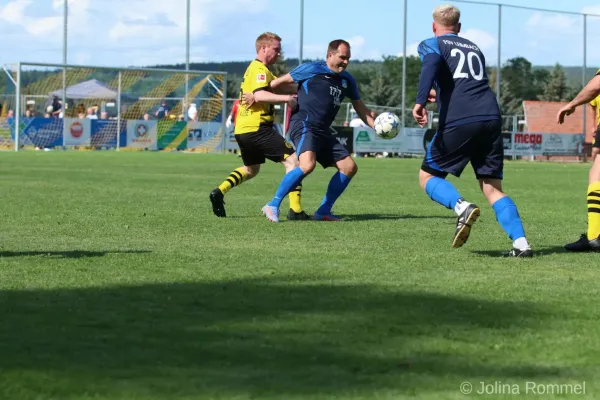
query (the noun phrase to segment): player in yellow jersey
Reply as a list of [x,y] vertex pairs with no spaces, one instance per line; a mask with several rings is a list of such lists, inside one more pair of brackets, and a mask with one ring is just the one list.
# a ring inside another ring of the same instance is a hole
[[[252,61],[245,72],[240,92],[240,101],[243,93],[254,93],[255,102],[251,106],[241,103],[237,115],[234,132],[236,140],[239,146],[244,166],[236,169],[215,189],[209,195],[214,213],[217,217],[226,217],[224,202],[224,195],[234,187],[256,176],[260,170],[260,165],[265,163],[266,159],[283,164],[287,173],[299,165],[298,159],[293,148],[274,128],[274,104],[287,103],[290,107],[295,108],[296,104],[295,96],[291,95],[272,93],[269,88],[269,83],[276,78],[267,67],[276,62],[281,52],[281,38],[273,33],[267,32],[260,35],[256,40],[256,59]],[[301,185],[289,193],[290,203],[290,210],[287,215],[289,220],[306,220],[311,218],[302,210],[300,198]]]
[[[588,226],[587,233],[582,234],[578,241],[564,245],[568,251],[600,251],[600,157],[596,157],[589,172],[589,176],[587,194],[587,202]],[[561,125],[564,121],[565,117],[571,115],[578,106],[585,104],[600,96],[600,69],[597,73],[579,93],[575,98],[560,110],[557,115],[557,122]]]
[[[600,95],[595,98],[589,103],[595,113],[596,124],[597,128],[594,134],[592,145],[592,152],[591,156],[593,162],[600,151],[600,136],[599,138],[600,132]],[[600,74],[600,69],[596,72]]]

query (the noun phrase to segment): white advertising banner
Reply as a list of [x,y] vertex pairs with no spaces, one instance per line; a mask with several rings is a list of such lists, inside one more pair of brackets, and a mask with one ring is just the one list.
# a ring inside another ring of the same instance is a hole
[[127,120],[127,129],[126,134],[127,138],[127,142],[126,146],[132,148],[143,148],[151,150],[157,150],[158,146],[157,141],[157,121],[133,120]]
[[423,138],[427,129],[421,128],[404,128],[394,139],[381,139],[371,128],[365,127],[354,128],[354,152],[359,153],[389,152],[398,153],[413,153],[420,154],[424,153]]
[[81,119],[71,118],[64,118],[63,129],[63,134],[64,146],[89,146],[91,141],[91,120],[86,118]]
[[506,156],[541,156],[564,155],[581,155],[583,152],[583,147],[585,139],[584,134],[560,134],[540,133],[518,132],[504,133],[504,151]]
[[212,143],[221,140],[217,138],[222,126],[221,122],[204,122],[192,121],[188,123],[188,133],[187,148],[189,149],[205,147],[214,147],[220,143]]

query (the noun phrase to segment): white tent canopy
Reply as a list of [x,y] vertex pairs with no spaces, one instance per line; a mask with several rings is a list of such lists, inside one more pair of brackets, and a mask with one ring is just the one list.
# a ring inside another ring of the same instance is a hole
[[[117,99],[117,91],[111,89],[104,83],[96,79],[92,79],[87,81],[78,83],[70,86],[66,88],[66,98],[71,99]],[[50,96],[57,96],[58,98],[62,98],[64,90],[60,89],[50,93]]]

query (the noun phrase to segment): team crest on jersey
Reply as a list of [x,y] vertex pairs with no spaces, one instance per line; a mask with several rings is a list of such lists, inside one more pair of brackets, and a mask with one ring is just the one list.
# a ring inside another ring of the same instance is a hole
[[347,88],[348,84],[347,80],[346,79],[342,79],[341,83],[343,88]]
[[266,82],[266,74],[260,73],[256,75],[256,82],[259,83]]

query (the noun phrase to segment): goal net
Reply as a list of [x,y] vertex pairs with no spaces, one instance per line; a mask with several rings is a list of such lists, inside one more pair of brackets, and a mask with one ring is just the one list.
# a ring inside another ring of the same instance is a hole
[[136,69],[21,63],[11,73],[16,84],[13,116],[8,122],[12,144],[15,149],[70,149],[91,150],[104,149],[172,151],[176,150],[199,149],[206,151],[223,151],[225,139],[226,104],[224,100],[224,90],[227,86],[226,73],[218,72],[142,68]]

